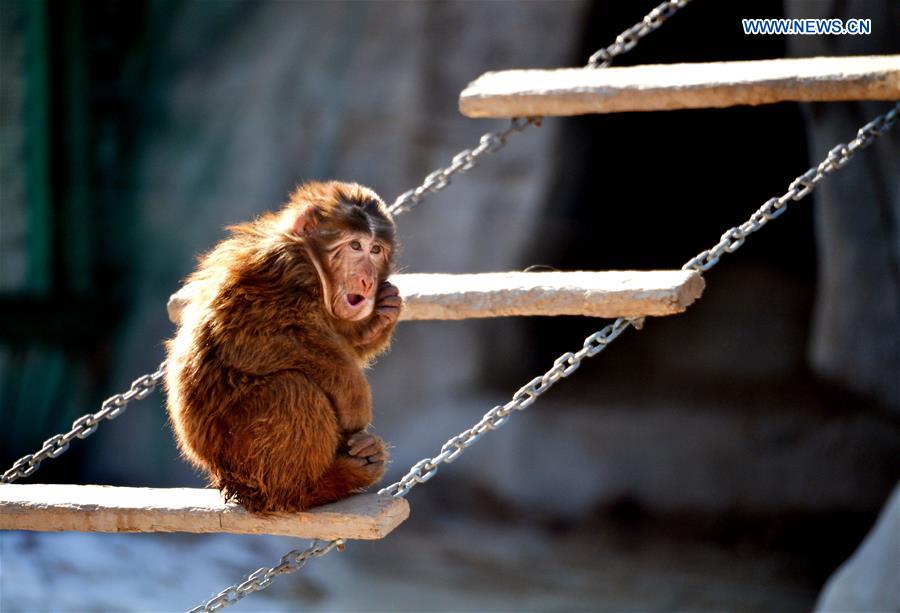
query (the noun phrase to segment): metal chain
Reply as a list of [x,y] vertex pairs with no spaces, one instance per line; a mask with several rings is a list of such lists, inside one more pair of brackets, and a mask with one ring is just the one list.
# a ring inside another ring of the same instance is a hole
[[304,550],[293,550],[284,555],[278,564],[270,568],[260,568],[248,576],[243,582],[229,586],[207,602],[192,609],[187,613],[199,613],[216,611],[236,603],[251,593],[267,588],[276,576],[295,572],[304,566],[309,559],[325,555],[336,548],[342,548],[344,543],[342,538],[321,544],[317,540],[308,548]]
[[[426,458],[415,464],[401,480],[382,489],[377,493],[400,497],[405,496],[414,486],[427,481],[436,474],[439,464],[452,462],[467,448],[475,443],[486,433],[499,427],[507,421],[512,412],[525,409],[559,380],[572,374],[579,366],[583,359],[598,354],[631,324],[632,320],[619,319],[586,339],[581,350],[574,354],[566,353],[555,361],[553,367],[540,377],[536,377],[514,394],[512,400],[505,405],[496,407],[484,415],[478,423],[447,441],[441,449],[441,453],[433,458]],[[204,603],[192,609],[187,613],[202,613],[215,611],[235,603],[250,593],[266,589],[271,583],[274,576],[298,571],[309,557],[320,556],[344,544],[343,539],[336,539],[323,546],[316,544],[303,551],[293,550],[283,557],[280,564],[268,569],[263,567],[250,574],[242,583],[232,585]],[[300,557],[301,563],[289,566],[284,564],[293,557]]]
[[679,10],[692,0],[667,0],[654,8],[639,22],[619,34],[612,44],[595,52],[589,59],[588,68],[604,68],[610,65],[614,58],[628,52],[637,45],[640,40],[658,28]]
[[429,174],[420,186],[409,190],[400,195],[388,208],[389,212],[395,216],[409,211],[421,203],[426,193],[436,193],[449,185],[454,174],[466,172],[475,166],[481,157],[487,154],[495,153],[504,147],[509,136],[522,131],[532,125],[539,125],[541,121],[540,116],[530,118],[511,118],[509,127],[505,130],[485,133],[480,138],[479,144],[474,148],[462,150],[452,158],[451,164],[445,168],[441,168]]
[[420,460],[398,481],[380,490],[378,494],[387,494],[393,497],[403,497],[415,486],[426,482],[436,474],[440,465],[452,463],[469,447],[479,440],[485,434],[502,426],[514,411],[521,411],[528,407],[560,380],[569,376],[577,370],[585,358],[593,357],[601,352],[638,318],[620,318],[587,337],[578,351],[564,353],[555,360],[552,367],[543,374],[534,378],[514,393],[510,401],[503,405],[496,406],[482,416],[480,421],[445,442],[438,455]]
[[[474,425],[447,440],[437,455],[420,460],[398,481],[378,491],[397,498],[406,496],[412,488],[433,478],[441,465],[451,463],[485,434],[502,426],[514,412],[524,410],[560,380],[573,374],[584,360],[600,353],[629,327],[636,324],[641,318],[620,318],[585,338],[579,351],[563,353],[544,374],[533,379],[514,393],[510,401],[491,409]],[[742,246],[748,236],[785,212],[789,201],[797,201],[807,196],[824,177],[845,166],[857,151],[867,147],[877,138],[890,130],[900,114],[900,102],[894,108],[863,126],[849,144],[839,144],[830,151],[822,162],[796,178],[781,197],[769,199],[742,224],[726,231],[715,246],[698,254],[686,262],[682,268],[703,272],[715,266],[724,253],[732,253]],[[198,613],[217,610],[238,601],[249,593],[267,588],[276,575],[291,573],[300,568],[307,559],[322,555],[344,543],[341,538],[322,545],[315,544],[305,551],[291,551],[283,557],[280,564],[268,569],[260,568],[241,583],[230,586],[202,605],[193,609],[188,613]],[[297,559],[299,564],[289,564],[290,559]]]
[[[437,455],[420,460],[398,481],[382,489],[379,493],[399,497],[405,496],[412,488],[431,479],[437,472],[440,465],[450,463],[485,434],[502,426],[513,412],[525,409],[560,380],[571,375],[585,358],[593,357],[601,352],[630,326],[643,318],[626,318],[622,317],[584,339],[582,348],[574,353],[568,352],[558,357],[547,372],[533,379],[515,393],[510,401],[489,411],[473,426],[446,441]],[[701,272],[708,270],[718,262],[722,254],[735,252],[745,241],[747,236],[784,213],[790,200],[797,201],[807,196],[824,177],[845,166],[856,152],[868,146],[877,138],[891,129],[900,113],[900,102],[894,108],[863,126],[849,145],[839,144],[831,150],[823,161],[795,179],[782,197],[770,199],[752,215],[748,221],[725,232],[715,246],[696,255],[683,265],[682,270],[692,269]]]
[[[488,432],[497,428],[506,422],[512,412],[525,409],[559,380],[570,375],[579,367],[582,360],[600,353],[607,345],[638,320],[621,318],[586,338],[581,349],[575,353],[566,353],[555,361],[553,367],[518,390],[507,404],[493,408],[475,425],[447,441],[437,456],[424,459],[415,464],[401,480],[380,490],[378,494],[389,494],[394,497],[404,497],[413,487],[430,479],[436,474],[439,464],[452,462],[466,449]],[[420,204],[427,193],[436,193],[449,185],[453,176],[467,171],[474,167],[482,156],[502,150],[510,135],[523,131],[531,125],[540,125],[541,117],[513,118],[507,130],[483,134],[476,148],[463,150],[454,156],[450,165],[430,173],[421,185],[398,196],[388,209],[395,216],[408,212]],[[613,44],[591,56],[588,67],[607,67],[614,57],[630,51],[642,38],[657,28],[691,0],[670,0],[654,8],[642,21],[621,33]],[[270,569],[261,568],[253,573],[242,583],[230,586],[208,601],[187,612],[196,613],[214,611],[234,603],[250,593],[266,589],[275,575],[293,572],[303,565],[276,572],[284,563],[283,557],[281,564]],[[335,547],[343,545],[343,539],[337,539],[320,548],[316,544],[298,555],[323,549],[322,553],[311,553],[302,559],[325,554]],[[595,59],[604,53],[602,65]],[[285,556],[297,554],[296,549]]]
[[55,435],[46,440],[38,451],[24,456],[15,462],[0,478],[0,483],[11,483],[20,478],[28,477],[38,470],[42,461],[51,458],[56,458],[68,450],[70,442],[76,438],[83,439],[94,433],[102,421],[115,419],[125,411],[131,401],[145,398],[156,389],[165,372],[165,363],[164,361],[154,373],[144,375],[133,381],[130,388],[127,392],[114,395],[103,402],[98,412],[85,414],[74,421],[71,428],[68,432]]
[[[164,374],[164,362],[156,372],[142,377],[134,381],[128,393],[115,395],[104,402],[99,412],[85,415],[76,420],[69,432],[55,435],[45,441],[41,449],[18,460],[0,478],[0,482],[9,483],[37,472],[40,462],[48,458],[56,458],[67,450],[70,442],[75,438],[85,438],[96,431],[99,421],[116,418],[123,412],[131,400],[144,398],[155,389]],[[475,166],[483,155],[496,152],[505,146],[509,136],[522,131],[531,125],[540,125],[541,117],[511,119],[510,126],[505,130],[485,133],[476,147],[463,150],[453,157],[450,165],[430,173],[419,187],[404,192],[388,207],[393,216],[405,213],[421,203],[426,193],[434,193],[445,188],[455,174],[466,172]],[[589,59],[588,67],[599,68],[608,66],[614,57],[628,52],[645,36],[658,28],[691,0],[669,0],[654,8],[638,23],[619,34],[611,45],[594,53]]]
[[[453,157],[449,166],[435,170],[426,177],[422,184],[401,194],[388,208],[390,214],[397,215],[410,211],[422,202],[426,194],[435,193],[442,190],[449,185],[454,175],[463,173],[473,168],[482,156],[497,152],[505,146],[509,136],[523,131],[532,125],[539,126],[542,121],[541,117],[511,118],[509,127],[502,131],[488,132],[482,135],[476,147],[462,150]],[[641,39],[658,28],[668,19],[691,0],[669,0],[653,8],[641,21],[619,34],[611,45],[596,52],[589,58],[587,68],[603,68],[608,66],[616,56],[626,53],[636,46]]]
[[787,209],[789,202],[800,200],[810,193],[822,179],[847,165],[856,152],[867,147],[877,138],[890,130],[897,120],[900,113],[900,101],[891,110],[877,117],[858,130],[856,137],[847,144],[839,144],[831,149],[825,158],[816,166],[812,167],[793,181],[783,196],[770,198],[745,222],[726,231],[715,246],[698,254],[682,266],[683,270],[691,269],[703,272],[715,266],[725,253],[733,253],[743,245],[747,237],[784,213]]

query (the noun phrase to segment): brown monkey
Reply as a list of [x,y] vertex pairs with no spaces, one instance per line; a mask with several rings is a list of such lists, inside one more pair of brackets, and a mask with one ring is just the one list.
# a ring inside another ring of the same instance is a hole
[[373,191],[353,183],[307,183],[296,190],[283,210],[231,228],[231,236],[200,258],[197,270],[188,278],[192,291],[175,338],[167,343],[168,361],[166,380],[169,414],[181,452],[192,463],[208,472],[212,484],[253,512],[296,511],[337,500],[382,478],[388,456],[383,440],[365,431],[372,419],[371,394],[362,369],[387,347],[402,305],[398,289],[387,281],[396,247],[394,223],[383,202]]

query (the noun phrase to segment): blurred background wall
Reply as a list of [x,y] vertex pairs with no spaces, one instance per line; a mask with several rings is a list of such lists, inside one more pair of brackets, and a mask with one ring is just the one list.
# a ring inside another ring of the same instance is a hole
[[[0,7],[0,456],[6,466],[161,362],[163,340],[173,333],[163,307],[199,254],[224,236],[223,227],[278,206],[298,181],[335,178],[368,184],[390,201],[501,122],[465,119],[455,110],[458,91],[484,70],[579,65],[653,5],[566,0],[539,2],[270,2],[193,0],[57,2],[6,0]],[[695,544],[714,547],[727,560],[756,555],[786,589],[763,603],[809,607],[826,577],[859,543],[900,475],[900,189],[896,164],[900,142],[896,129],[708,275],[705,297],[684,315],[652,322],[626,337],[411,496],[415,521],[428,522],[426,509],[468,522],[515,521],[536,533],[590,536],[610,528],[648,547],[671,538],[689,553]],[[547,119],[398,222],[407,272],[472,272],[521,269],[536,263],[564,269],[675,268],[716,239],[887,106],[837,103]],[[580,318],[403,323],[391,351],[371,372],[377,431],[394,444],[391,479],[498,403],[605,322]],[[886,0],[842,2],[695,2],[615,65],[898,52],[898,6]],[[178,457],[166,422],[163,395],[157,393],[41,469],[32,480],[141,486],[198,486],[203,483]],[[870,17],[872,36],[795,39],[743,35],[740,18],[786,16]],[[725,591],[712,604],[728,608],[745,596]],[[671,567],[702,563],[673,554]],[[197,599],[223,586],[196,586]],[[647,605],[637,589],[632,606]]]

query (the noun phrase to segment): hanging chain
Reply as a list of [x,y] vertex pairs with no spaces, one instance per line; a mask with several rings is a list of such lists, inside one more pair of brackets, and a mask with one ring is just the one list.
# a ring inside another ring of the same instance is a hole
[[[403,498],[412,488],[431,479],[442,464],[449,464],[487,433],[501,427],[515,411],[523,411],[560,380],[573,374],[585,359],[596,356],[629,327],[636,324],[640,318],[627,318],[621,317],[585,338],[579,351],[563,353],[544,374],[533,379],[514,393],[508,403],[493,407],[474,425],[446,441],[437,455],[420,460],[398,481],[382,489],[377,493]],[[795,179],[782,196],[768,200],[742,224],[726,231],[715,246],[698,254],[686,262],[682,268],[703,272],[715,266],[724,253],[732,253],[742,246],[748,236],[785,212],[789,201],[799,201],[808,195],[823,179],[846,165],[856,152],[867,147],[876,139],[891,130],[900,115],[900,103],[896,103],[892,109],[863,126],[849,144],[840,144],[831,149],[824,160]],[[193,609],[188,613],[198,613],[217,610],[238,601],[249,593],[267,588],[276,575],[291,573],[300,568],[307,559],[325,554],[344,543],[341,538],[322,545],[315,543],[308,549],[291,551],[282,558],[281,563],[271,568],[261,568],[251,574],[241,583],[232,585],[207,602]]]
[[[164,362],[156,372],[141,377],[133,382],[130,390],[123,394],[118,394],[104,401],[99,412],[85,415],[76,420],[69,432],[55,435],[45,441],[41,449],[18,460],[0,478],[0,482],[10,483],[20,478],[27,477],[37,471],[41,462],[48,458],[56,458],[67,450],[70,442],[75,438],[85,438],[95,432],[100,421],[117,417],[124,411],[131,400],[144,398],[156,388],[164,373]],[[505,146],[509,136],[522,131],[532,125],[540,125],[541,117],[511,119],[510,126],[504,130],[483,134],[477,147],[463,150],[453,157],[450,165],[429,174],[420,186],[403,193],[388,207],[393,216],[405,213],[421,203],[426,193],[434,193],[446,188],[455,174],[466,172],[475,166],[483,155],[497,152]],[[669,0],[651,10],[641,21],[619,34],[611,45],[594,53],[589,59],[588,67],[600,68],[608,66],[612,59],[631,50],[645,36],[658,28],[691,0]]]
[[682,270],[691,269],[703,272],[708,270],[717,264],[722,255],[734,252],[742,246],[748,236],[785,212],[790,201],[799,201],[811,192],[822,179],[847,165],[856,152],[867,147],[876,139],[890,130],[894,125],[900,113],[900,101],[891,110],[877,117],[858,130],[856,137],[847,144],[839,144],[830,150],[825,159],[795,179],[782,196],[770,198],[745,222],[726,231],[715,246],[698,254],[682,266]]
[[[446,441],[436,456],[421,459],[398,481],[380,490],[379,494],[403,497],[414,487],[431,479],[437,472],[440,465],[451,463],[485,434],[502,426],[514,412],[524,410],[560,380],[573,374],[586,358],[594,357],[640,319],[622,317],[587,337],[577,352],[567,352],[557,358],[551,368],[516,391],[508,403],[493,407],[474,425]],[[899,102],[894,108],[863,126],[849,145],[840,144],[833,148],[822,162],[796,178],[782,196],[769,199],[745,222],[726,231],[716,245],[690,259],[682,268],[703,272],[715,266],[725,253],[732,253],[742,246],[748,236],[785,212],[790,201],[799,201],[810,193],[823,179],[846,165],[856,153],[890,130],[896,122],[900,109]],[[35,473],[44,459],[57,457],[66,451],[74,438],[85,438],[96,431],[101,421],[115,418],[122,414],[132,400],[144,398],[154,391],[165,374],[165,362],[155,372],[136,379],[127,392],[106,399],[97,413],[89,413],[74,421],[70,432],[53,436],[35,453],[22,457],[0,477],[0,482],[9,483]],[[449,184],[452,176],[472,169],[482,155],[495,152],[505,146],[508,136],[540,123],[540,117],[513,119],[507,130],[484,134],[477,147],[465,150],[454,156],[451,165],[428,175],[421,186],[401,194],[388,209],[395,215],[405,213],[421,203],[425,194],[440,191]],[[336,539],[321,544],[318,540],[306,549],[289,551],[276,566],[255,570],[243,582],[231,585],[209,600],[188,612],[195,613],[219,610],[235,603],[254,592],[266,589],[278,575],[293,573],[303,567],[309,559],[325,555],[336,548],[343,549],[344,539]],[[588,67],[601,68],[608,66],[615,57],[629,51],[645,36],[656,29],[691,0],[670,0],[655,7],[642,21],[620,34],[613,44],[596,52],[589,60]]]
[[38,451],[24,456],[15,462],[0,478],[0,483],[11,483],[20,478],[28,477],[38,470],[42,461],[51,458],[56,458],[68,450],[70,442],[76,438],[83,439],[94,433],[102,421],[115,419],[125,411],[131,401],[144,399],[155,390],[164,375],[165,365],[164,361],[154,373],[144,375],[133,381],[130,388],[127,392],[114,395],[103,402],[98,412],[85,414],[74,421],[71,428],[68,432],[55,435],[46,440]]
[[409,190],[400,195],[388,208],[389,212],[395,216],[409,211],[421,203],[426,193],[435,193],[443,189],[450,184],[453,175],[466,172],[475,166],[482,156],[497,152],[505,146],[509,136],[522,131],[532,125],[539,125],[541,121],[540,116],[530,118],[511,118],[509,127],[505,130],[485,133],[480,138],[479,144],[473,148],[463,150],[454,156],[450,165],[439,169],[429,174],[420,186]]
[[[501,131],[488,132],[482,135],[476,147],[462,150],[453,157],[450,165],[430,173],[418,187],[409,190],[398,196],[388,209],[391,214],[397,215],[410,211],[421,203],[427,194],[439,192],[449,185],[453,176],[469,171],[478,163],[481,157],[498,151],[505,146],[510,136],[523,131],[532,125],[540,126],[542,117],[517,117],[510,120],[509,127]],[[668,0],[651,10],[641,21],[619,34],[611,45],[596,52],[589,58],[587,68],[606,68],[616,56],[626,53],[636,46],[641,39],[658,28],[668,19],[691,0]]]
[[[450,463],[485,434],[502,426],[513,412],[525,409],[560,380],[572,374],[585,358],[593,357],[601,352],[630,326],[642,318],[626,318],[622,317],[585,338],[582,348],[574,353],[568,352],[558,357],[547,372],[533,379],[515,393],[507,404],[492,408],[475,425],[446,441],[436,456],[421,459],[398,481],[382,489],[379,493],[399,497],[405,496],[412,488],[431,479],[437,472],[440,465]],[[685,263],[682,269],[691,269],[701,272],[708,270],[718,262],[722,254],[735,252],[744,242],[747,236],[784,213],[790,200],[798,201],[808,195],[823,178],[846,165],[856,152],[868,146],[877,138],[891,129],[900,113],[900,102],[893,109],[871,121],[859,130],[856,137],[848,145],[840,144],[833,148],[822,162],[795,179],[782,197],[770,199],[752,215],[748,221],[725,232],[717,245],[700,253]]]
[[249,575],[243,582],[229,586],[207,602],[192,609],[187,613],[199,613],[215,611],[234,604],[251,593],[264,589],[269,586],[277,575],[293,573],[303,567],[309,559],[325,555],[335,548],[342,548],[344,543],[343,539],[337,539],[323,544],[316,540],[309,548],[302,550],[293,550],[284,555],[278,564],[270,568],[261,568]]
[[654,8],[639,22],[619,34],[612,44],[595,52],[589,59],[588,68],[604,68],[610,65],[614,58],[628,52],[638,44],[640,40],[657,29],[678,11],[690,2],[690,0],[667,0]]
[[[398,481],[382,489],[377,493],[403,498],[412,488],[431,479],[442,465],[451,463],[485,434],[502,426],[514,412],[524,410],[560,380],[573,374],[585,359],[596,356],[628,328],[644,318],[623,318],[616,320],[584,339],[581,349],[560,355],[543,375],[534,378],[514,393],[510,401],[491,409],[474,425],[446,441],[437,455],[420,460]],[[715,246],[691,258],[682,268],[703,272],[713,267],[724,253],[732,253],[742,246],[748,236],[785,212],[789,201],[799,201],[808,195],[823,179],[846,165],[857,151],[865,148],[892,128],[900,115],[900,102],[894,108],[863,126],[849,144],[840,144],[831,149],[823,161],[795,179],[782,197],[769,199],[744,223],[725,232]],[[285,557],[282,563],[270,569],[262,568],[254,572],[242,583],[231,586],[206,603],[193,609],[189,613],[212,611],[232,604],[249,593],[267,588],[274,576],[293,572],[303,565],[283,569]],[[299,556],[304,560],[321,555],[345,543],[341,538],[323,545],[315,544],[303,552],[293,551],[284,557]],[[656,27],[690,0],[669,2],[656,8],[672,5],[673,9],[663,13]],[[398,215],[410,208],[399,208]],[[615,54],[623,53],[635,45],[631,46]]]
[[638,318],[620,318],[587,337],[578,351],[564,353],[555,360],[552,367],[543,374],[534,378],[514,393],[510,401],[503,405],[496,406],[482,416],[480,421],[445,442],[438,455],[420,460],[398,481],[380,490],[378,494],[387,494],[393,497],[403,497],[415,486],[426,482],[437,473],[439,465],[451,463],[485,434],[502,426],[514,411],[521,411],[528,407],[560,380],[569,376],[577,370],[585,358],[593,357],[601,352]]

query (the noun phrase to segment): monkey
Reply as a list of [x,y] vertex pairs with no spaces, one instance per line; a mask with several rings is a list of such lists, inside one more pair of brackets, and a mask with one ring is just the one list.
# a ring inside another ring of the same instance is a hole
[[166,342],[167,360],[166,384],[169,420],[183,458],[207,474],[211,485],[252,513],[297,512],[341,499],[382,479],[389,456],[384,440],[366,431],[372,420],[372,398],[363,369],[388,348],[403,303],[397,288],[388,281],[397,247],[395,224],[382,199],[372,190],[354,183],[312,182],[299,186],[280,210],[228,228],[231,235],[200,257],[195,271],[186,279],[192,293],[174,337]]

